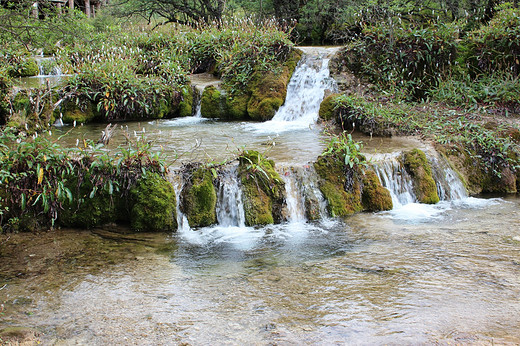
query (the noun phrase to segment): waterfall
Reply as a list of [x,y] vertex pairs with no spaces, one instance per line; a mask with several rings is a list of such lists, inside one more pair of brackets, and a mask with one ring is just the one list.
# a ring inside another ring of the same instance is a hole
[[200,86],[197,85],[193,86],[193,102],[195,106],[192,113],[193,117],[198,119],[202,119],[201,110],[201,104],[202,94],[204,90],[204,86]]
[[305,211],[305,199],[302,193],[303,192],[296,178],[295,174],[290,170],[285,171],[281,176],[285,183],[286,197],[286,219],[290,222],[306,222]]
[[35,59],[39,69],[39,75],[36,77],[45,77],[54,76],[58,77],[63,75],[62,70],[53,57],[48,57],[36,56]]
[[232,167],[232,168],[221,173],[218,178],[217,206],[216,207],[217,218],[219,226],[226,227],[245,227],[245,215],[242,200],[242,194],[239,182],[237,176],[237,167]]
[[467,190],[456,172],[451,167],[445,157],[440,155],[436,153],[431,158],[431,162],[433,177],[437,184],[438,195],[441,200],[460,200],[468,197]]
[[382,185],[389,190],[391,195],[394,209],[407,204],[414,203],[417,201],[413,191],[413,185],[411,177],[405,169],[404,166],[399,159],[402,154],[401,152],[396,152],[398,153],[387,154],[382,157],[375,158],[376,160],[373,165],[373,167],[380,180]]
[[[400,152],[390,154],[386,154],[379,157],[375,156],[374,159],[373,167],[383,186],[390,191],[395,209],[411,203],[416,203],[417,199],[413,191],[413,184],[412,179],[404,167],[400,159],[403,154]],[[436,153],[427,152],[427,157],[432,169],[432,174],[436,184],[439,197],[441,201],[452,201],[467,198],[468,194],[464,185],[455,171],[450,166],[446,159]]]
[[183,234],[187,234],[191,229],[187,217],[182,213],[180,205],[181,196],[181,192],[183,187],[182,176],[180,175],[170,175],[170,179],[174,188],[174,191],[176,195],[176,210],[177,216],[178,232]]
[[277,133],[292,130],[297,130],[306,129],[317,121],[320,104],[324,97],[326,90],[334,92],[337,88],[334,79],[330,77],[329,66],[330,56],[335,49],[313,48],[301,48],[304,53],[293,74],[287,87],[287,93],[285,102],[276,113],[272,120],[262,123],[249,126],[252,129],[260,132]]

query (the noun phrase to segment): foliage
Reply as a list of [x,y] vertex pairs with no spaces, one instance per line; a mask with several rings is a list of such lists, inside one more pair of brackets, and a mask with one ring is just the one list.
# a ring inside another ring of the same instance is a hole
[[506,72],[518,77],[520,73],[520,9],[516,8],[509,8],[501,11],[497,12],[493,19],[486,25],[469,33],[466,39],[467,48],[465,54],[465,60],[472,74],[491,73],[498,71]]
[[0,133],[0,186],[1,204],[3,208],[9,208],[6,218],[1,219],[2,226],[9,224],[9,218],[34,217],[41,216],[45,221],[53,224],[59,219],[65,204],[76,205],[78,209],[85,202],[79,189],[86,183],[92,189],[86,194],[90,200],[102,192],[112,196],[126,197],[142,176],[152,173],[165,174],[166,168],[156,154],[149,153],[149,145],[143,144],[122,148],[112,156],[107,152],[102,150],[102,145],[85,142],[79,148],[65,149],[40,135],[30,138],[22,138],[8,131]]
[[354,72],[366,77],[372,82],[387,90],[402,89],[409,95],[416,99],[423,98],[428,90],[437,85],[440,77],[450,70],[456,59],[456,44],[455,40],[458,36],[459,29],[456,24],[448,24],[437,23],[427,26],[401,23],[401,24],[388,24],[384,22],[374,26],[365,26],[359,39],[347,45],[344,55],[348,67]]
[[366,167],[367,163],[366,159],[361,153],[363,146],[361,142],[354,141],[350,133],[343,132],[339,135],[330,135],[330,139],[325,150],[320,156],[329,156],[334,158],[339,161],[344,162],[345,166],[352,168],[355,166],[362,166]]

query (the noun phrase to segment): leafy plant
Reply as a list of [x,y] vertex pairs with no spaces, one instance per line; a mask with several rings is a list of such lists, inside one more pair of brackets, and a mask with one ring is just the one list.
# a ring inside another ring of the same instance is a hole
[[351,168],[358,166],[366,167],[368,163],[365,156],[361,154],[363,143],[354,141],[350,133],[343,132],[339,135],[331,135],[326,149],[320,156],[329,156],[342,161],[347,166]]

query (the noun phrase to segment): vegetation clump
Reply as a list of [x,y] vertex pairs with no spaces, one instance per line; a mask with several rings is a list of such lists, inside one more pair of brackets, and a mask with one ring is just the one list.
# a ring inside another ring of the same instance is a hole
[[388,210],[392,208],[392,203],[389,191],[382,187],[380,182],[372,171],[368,170],[366,158],[360,152],[362,148],[361,144],[354,141],[351,135],[343,133],[338,136],[332,136],[327,148],[313,165],[319,177],[319,187],[328,203],[328,211],[331,216],[347,216],[363,210],[377,211],[382,210]]

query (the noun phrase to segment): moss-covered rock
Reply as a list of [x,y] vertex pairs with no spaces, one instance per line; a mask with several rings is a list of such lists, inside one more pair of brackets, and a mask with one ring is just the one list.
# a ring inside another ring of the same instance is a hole
[[319,118],[325,121],[335,120],[337,116],[335,110],[335,101],[338,96],[338,94],[332,94],[328,96],[321,102],[319,112]]
[[362,200],[363,208],[368,211],[378,211],[391,210],[393,207],[392,199],[389,191],[381,185],[381,183],[378,177],[374,171],[370,170],[366,170],[363,179],[363,185]]
[[191,227],[202,227],[211,225],[217,223],[216,212],[216,205],[217,197],[215,188],[213,182],[213,177],[210,169],[203,167],[187,167],[184,173],[185,179],[185,184],[181,193],[182,199],[181,207],[183,212],[186,216]]
[[133,203],[130,215],[130,221],[132,229],[139,231],[146,231],[150,232],[163,231],[173,231],[177,229],[176,208],[176,196],[172,184],[164,178],[157,174],[151,173],[142,178],[132,190],[130,191]]
[[328,211],[331,216],[335,217],[352,215],[363,210],[361,199],[361,186],[359,176],[358,167],[348,168],[342,161],[338,161],[329,156],[322,156],[313,164],[319,177],[319,189],[323,194],[328,203]]
[[241,181],[243,194],[243,200],[246,223],[247,226],[263,225],[281,222],[283,218],[282,211],[285,201],[284,197],[285,193],[285,184],[274,168],[274,161],[268,160],[256,151],[244,151],[239,158],[239,176]]
[[214,86],[209,86],[204,89],[201,98],[201,113],[202,117],[207,118],[215,118],[224,119],[228,118],[228,114],[229,112],[227,104],[227,97],[226,93],[222,90]]
[[179,116],[182,117],[192,116],[193,114],[194,95],[194,91],[192,87],[188,86],[182,93],[182,100],[179,104]]
[[26,77],[35,76],[39,75],[39,69],[38,65],[34,59],[30,58],[28,58],[22,63],[20,68],[15,76],[16,77]]
[[98,226],[106,223],[116,221],[118,213],[117,208],[119,202],[116,196],[103,191],[97,191],[97,193],[92,193],[94,187],[87,176],[79,185],[77,178],[71,176],[67,184],[74,197],[73,202],[65,201],[63,204],[63,209],[59,215],[58,223],[63,226],[69,227],[90,228]]
[[93,121],[98,117],[98,113],[93,103],[87,100],[83,100],[78,103],[72,100],[67,100],[62,103],[61,107],[62,119],[63,123],[67,124],[71,124],[75,122],[79,124],[82,123],[88,123]]
[[228,118],[234,120],[239,120],[248,118],[247,106],[250,98],[249,94],[243,93],[243,94],[231,96],[228,96],[227,101],[228,114]]
[[299,50],[293,50],[291,54],[283,66],[281,73],[265,72],[256,72],[253,77],[250,87],[251,96],[247,105],[247,111],[249,115],[253,120],[264,121],[272,119],[279,107],[284,103],[287,91],[287,86],[299,60],[301,59],[302,52]]
[[414,149],[404,154],[404,165],[406,169],[411,176],[413,180],[414,191],[419,202],[421,203],[434,204],[439,202],[439,198],[436,185],[432,175],[431,167],[427,160],[424,152],[418,149]]

